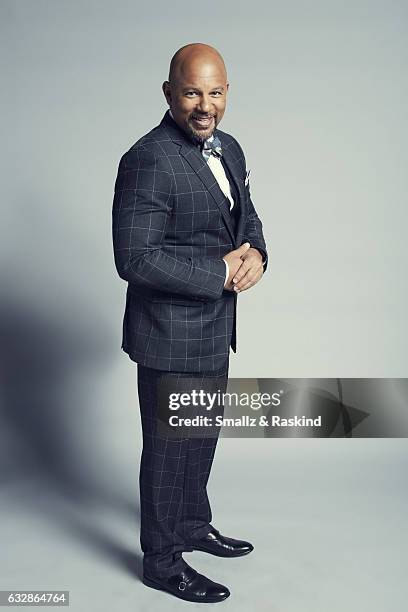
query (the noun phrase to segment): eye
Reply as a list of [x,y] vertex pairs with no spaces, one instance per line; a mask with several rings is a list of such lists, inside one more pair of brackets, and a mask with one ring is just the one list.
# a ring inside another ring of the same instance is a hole
[[221,96],[222,94],[222,92],[220,91],[219,91],[212,92],[212,95],[216,95]]
[[189,91],[185,93],[186,96],[191,97],[197,94],[195,93],[197,92],[191,91]]

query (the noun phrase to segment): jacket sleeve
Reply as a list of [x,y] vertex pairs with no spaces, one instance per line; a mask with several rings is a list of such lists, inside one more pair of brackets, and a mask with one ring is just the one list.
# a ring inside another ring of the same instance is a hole
[[[247,218],[243,235],[242,243],[249,242],[252,247],[257,249],[262,253],[264,267],[264,271],[266,271],[268,263],[268,257],[266,244],[263,233],[263,226],[261,221],[258,216],[251,198],[249,182],[245,188],[246,192]],[[239,144],[237,143],[242,153],[245,166],[246,164],[244,154]]]
[[262,223],[258,216],[250,196],[249,183],[246,188],[248,192],[247,203],[248,214],[244,231],[242,243],[249,242],[252,247],[260,251],[263,259],[264,271],[266,271],[268,263],[268,258],[267,249],[262,228]]
[[130,283],[147,287],[204,301],[220,299],[224,287],[226,266],[223,259],[205,257],[189,258],[170,255],[163,249],[167,222],[172,212],[173,176],[165,162],[165,157],[157,156],[154,152],[141,148],[134,148],[127,152],[120,160],[114,195],[112,217],[113,243],[115,263],[119,276]]

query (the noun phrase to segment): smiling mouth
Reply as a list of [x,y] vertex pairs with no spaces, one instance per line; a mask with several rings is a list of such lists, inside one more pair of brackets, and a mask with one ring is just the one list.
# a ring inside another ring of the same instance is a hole
[[192,116],[192,120],[196,126],[205,128],[210,127],[213,121],[214,117],[212,116],[206,117]]

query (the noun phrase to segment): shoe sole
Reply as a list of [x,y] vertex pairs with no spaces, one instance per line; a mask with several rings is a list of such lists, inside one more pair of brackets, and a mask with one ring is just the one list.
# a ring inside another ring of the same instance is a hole
[[220,598],[213,598],[199,599],[191,597],[187,595],[183,595],[183,591],[176,592],[148,578],[143,577],[142,582],[147,586],[170,594],[178,598],[188,601],[196,603],[215,603],[223,601],[229,597],[230,593],[224,597]]
[[227,558],[234,558],[244,556],[252,552],[254,549],[238,553],[232,554],[224,554],[208,550],[205,547],[193,546],[193,550],[204,552],[211,554],[218,557]]

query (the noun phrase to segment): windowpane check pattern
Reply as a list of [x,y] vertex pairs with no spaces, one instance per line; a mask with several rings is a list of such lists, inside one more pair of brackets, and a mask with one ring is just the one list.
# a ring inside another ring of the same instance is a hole
[[236,352],[236,294],[224,289],[226,267],[222,257],[246,241],[261,251],[266,262],[267,256],[261,223],[251,200],[249,186],[245,181],[246,171],[245,157],[239,144],[232,136],[219,130],[214,131],[222,143],[223,163],[233,184],[236,203],[231,212],[229,199],[224,193],[199,149],[176,124],[167,112],[159,125],[134,144],[120,159],[113,204],[113,241],[115,262],[119,275],[128,282],[128,287],[123,327],[122,347],[133,360],[148,367],[171,371],[190,372],[210,371],[220,368],[229,354],[230,346]]
[[[161,376],[171,376],[174,380],[172,387],[176,393],[178,381],[184,377],[192,377],[191,373],[166,372],[148,368],[138,364],[138,388],[143,434],[143,448],[140,467],[140,480],[141,527],[140,536],[141,547],[144,554],[143,564],[145,573],[154,576],[169,576],[180,571],[186,566],[181,553],[194,550],[188,543],[191,539],[203,537],[211,531],[212,514],[207,492],[207,484],[219,436],[202,438],[186,437],[175,438],[158,433],[157,421],[158,387]],[[193,378],[198,379],[201,389],[207,392],[214,392],[214,382],[221,393],[225,393],[227,386],[229,360],[217,371],[196,373]]]

